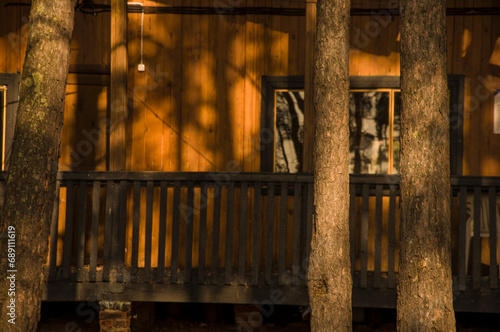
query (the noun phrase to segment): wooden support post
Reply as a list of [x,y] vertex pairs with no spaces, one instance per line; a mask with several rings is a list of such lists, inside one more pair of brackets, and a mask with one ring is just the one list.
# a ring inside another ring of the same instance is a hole
[[315,119],[314,115],[313,94],[313,79],[315,55],[316,22],[316,0],[306,0],[306,36],[305,71],[305,102],[304,123],[304,127],[309,129],[304,131],[303,168],[303,172],[312,172],[312,156],[311,151],[313,150],[314,132]]
[[125,140],[125,133],[127,113],[127,35],[127,0],[111,0],[111,93],[110,116],[110,135],[109,168],[110,171],[123,171],[126,167]]

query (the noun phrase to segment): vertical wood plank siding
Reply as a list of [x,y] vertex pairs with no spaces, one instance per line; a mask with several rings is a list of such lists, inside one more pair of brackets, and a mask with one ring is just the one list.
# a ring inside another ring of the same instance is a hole
[[[310,87],[311,51],[310,42],[314,35],[315,5],[313,1],[255,1],[245,1],[243,6],[290,8],[303,9],[305,16],[287,16],[256,14],[218,17],[214,15],[146,14],[144,29],[144,57],[147,70],[143,73],[136,71],[140,59],[140,14],[129,13],[127,33],[129,64],[127,101],[131,110],[123,121],[126,125],[126,169],[140,171],[227,171],[229,161],[236,161],[244,171],[257,172],[260,167],[259,140],[261,101],[261,76],[279,76],[306,75],[305,86]],[[108,160],[106,120],[109,112],[111,35],[108,13],[101,13],[94,17],[77,12],[68,85],[60,165],[61,170],[105,171]],[[449,15],[447,19],[448,33],[448,74],[466,74],[464,97],[464,145],[463,164],[464,174],[490,176],[500,173],[499,151],[500,139],[493,132],[493,93],[500,83],[498,40],[500,28],[496,15]],[[399,49],[398,30],[399,16],[390,16],[385,4],[368,4],[379,16],[351,16],[350,76],[399,75]],[[21,71],[25,48],[26,21],[29,7],[8,6],[0,14],[1,28],[4,32],[0,38],[0,72],[13,73]],[[310,163],[312,115],[306,115],[304,170],[309,170]],[[470,3],[479,8],[495,5],[491,0],[481,0]],[[171,5],[200,7],[200,2],[189,3],[178,0]],[[449,9],[464,8],[464,4],[449,2]],[[306,102],[306,112],[311,113],[310,102]],[[363,5],[352,4],[354,10]]]
[[[110,80],[111,36],[109,12],[94,16],[76,13],[70,72],[68,79],[60,165],[60,171],[81,171],[90,173],[60,173],[59,204],[55,205],[50,239],[49,280],[109,281],[114,276],[125,281],[178,283],[187,282],[191,274],[199,283],[234,284],[249,281],[253,284],[284,285],[288,280],[281,277],[289,271],[305,285],[302,274],[292,269],[300,255],[300,264],[306,269],[314,205],[311,182],[305,181],[298,188],[294,176],[260,174],[262,76],[305,76],[307,93],[311,87],[312,42],[315,31],[315,2],[250,0],[244,2],[245,6],[304,9],[306,16],[285,16],[254,14],[221,17],[214,15],[146,14],[144,22],[144,72],[136,71],[140,58],[140,14],[128,13],[128,113],[124,119],[127,173],[95,173],[109,170],[109,148]],[[483,278],[488,278],[489,289],[498,289],[498,262],[499,252],[494,208],[500,185],[492,176],[500,175],[500,136],[493,132],[493,112],[494,90],[500,88],[500,22],[497,15],[451,15],[447,16],[448,36],[448,74],[465,75],[463,129],[463,174],[487,178],[454,178],[452,186],[453,271],[460,291],[483,287]],[[351,177],[351,254],[355,285],[384,287],[387,274],[387,288],[395,289],[397,280],[399,245],[399,196],[397,184],[360,177]],[[351,25],[350,76],[399,76],[398,16],[352,16]],[[0,73],[20,73],[24,59],[29,6],[6,6],[0,13]],[[310,171],[314,115],[310,104],[311,94],[305,94],[304,171]],[[205,194],[201,181],[206,181],[209,202],[207,208],[195,213],[188,225],[178,222],[184,218],[180,206],[196,201]],[[480,238],[481,205],[485,195],[489,201],[489,239]],[[242,177],[199,173],[191,175],[166,173],[156,178],[142,171],[181,172],[256,172]],[[174,0],[172,6],[202,6],[201,1]],[[477,8],[496,5],[491,0],[468,1]],[[449,1],[450,8],[464,8],[466,4]],[[470,217],[467,207],[471,197],[475,215]],[[383,3],[370,8],[385,10]],[[193,192],[189,191],[188,181],[193,181]],[[243,182],[247,183],[247,191],[240,189]],[[0,176],[0,197],[4,179]]]

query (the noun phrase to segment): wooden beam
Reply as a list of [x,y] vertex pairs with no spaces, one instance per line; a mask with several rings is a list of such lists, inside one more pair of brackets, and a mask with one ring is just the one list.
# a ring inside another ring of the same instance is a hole
[[125,146],[125,123],[127,115],[127,37],[127,0],[111,0],[111,80],[110,133],[109,166],[109,170],[114,171],[120,171],[125,170],[126,163]]
[[[307,305],[309,301],[306,287],[291,286],[287,287],[254,287],[231,285],[222,286],[189,284],[159,284],[155,283],[129,284],[120,284],[122,293],[109,293],[110,284],[105,282],[80,282],[82,283],[58,281],[54,282],[44,283],[42,296],[44,301],[95,301],[104,297],[114,300],[158,302],[176,302],[223,303],[247,304],[272,300],[277,304],[290,305]],[[455,311],[494,313],[500,313],[499,292],[478,292],[468,291],[459,293],[454,302]],[[353,307],[396,308],[396,289],[376,289],[370,288],[362,289],[355,285],[360,280],[355,275],[353,291]]]
[[79,283],[73,282],[53,282],[44,284],[42,296],[43,301],[95,301],[99,299],[111,301],[158,302],[205,303],[231,303],[240,304],[265,303],[264,301],[271,301],[276,304],[283,305],[308,305],[308,299],[307,288],[302,286],[282,287],[250,287],[246,285],[227,285],[221,286],[192,284],[194,283],[180,284],[136,283],[124,284],[120,283],[114,287],[121,292],[110,292],[111,284],[104,282],[83,282]]
[[314,115],[313,98],[313,79],[315,52],[316,24],[316,0],[306,0],[306,38],[305,69],[305,104],[304,127],[307,128],[304,132],[303,172],[312,172],[312,154],[309,152],[313,150],[314,131],[315,119]]

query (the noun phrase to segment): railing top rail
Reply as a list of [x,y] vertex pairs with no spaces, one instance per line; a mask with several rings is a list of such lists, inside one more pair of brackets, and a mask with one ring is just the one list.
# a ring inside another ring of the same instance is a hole
[[500,187],[500,177],[495,177],[475,176],[452,176],[450,180],[451,186],[478,186],[487,187],[491,186],[496,187]]
[[[268,181],[281,182],[294,182],[313,183],[313,173],[299,173],[295,174],[262,172],[152,172],[148,171],[132,172],[92,172],[70,171],[62,171],[58,173],[57,179],[61,181],[74,180],[125,181],[202,181],[222,183],[232,181],[248,181],[253,182],[257,181],[264,182]],[[452,187],[463,186],[500,187],[500,177],[486,176],[451,176],[450,183]],[[372,184],[399,185],[400,181],[400,175],[380,175],[363,174],[359,175],[350,175],[350,184]],[[0,171],[0,181],[7,181],[7,171]]]
[[[281,182],[298,182],[313,183],[313,173],[297,173],[293,174],[285,173],[257,172],[151,172],[147,171],[143,172],[58,172],[58,180],[98,180],[105,181],[110,180],[119,181],[123,180],[132,181],[203,181],[223,183],[233,181],[249,181],[253,182],[258,181],[264,182],[268,181]],[[350,175],[350,181],[354,184],[361,184],[365,183],[374,184],[385,184],[390,185],[395,184],[399,184],[400,179],[399,175]]]
[[58,172],[58,180],[92,180],[109,181],[107,180],[120,181],[124,180],[131,181],[201,181],[214,182],[223,184],[227,182],[236,181],[249,181],[253,182],[257,181],[292,182],[313,182],[313,174],[296,174],[274,173],[259,173],[225,172],[149,172],[144,172]]
[[350,184],[378,184],[395,185],[399,185],[400,181],[400,175],[383,175],[363,174],[359,174],[355,175],[351,174],[350,177]]

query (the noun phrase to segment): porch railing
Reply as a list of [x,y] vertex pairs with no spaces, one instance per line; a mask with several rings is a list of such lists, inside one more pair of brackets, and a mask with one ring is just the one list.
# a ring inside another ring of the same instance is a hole
[[[500,216],[498,212],[498,205],[500,201],[500,177],[453,177],[451,181],[452,191],[452,229],[454,230],[452,239],[455,244],[454,249],[454,273],[457,277],[457,286],[459,291],[464,291],[468,288],[475,290],[482,289],[497,289],[499,273],[498,259],[500,258],[500,245],[498,239],[500,227]],[[488,242],[483,243],[482,237]]]
[[305,284],[304,273],[310,248],[313,203],[312,194],[312,177],[308,175],[291,175],[211,173],[62,173],[58,177],[60,206],[54,210],[49,259],[49,280],[141,282],[261,285]]
[[[313,176],[308,174],[116,172],[59,172],[58,177],[58,198],[51,227],[48,263],[48,281],[141,283],[263,286],[275,287],[306,286],[307,259],[309,255],[313,212]],[[351,260],[355,289],[396,289],[399,249],[399,176],[351,176],[350,193]],[[498,259],[500,255],[498,243],[498,195],[500,191],[500,178],[484,177],[451,177],[452,213],[452,265],[456,291],[496,291],[498,286]],[[0,173],[0,195],[4,187],[5,173]]]

